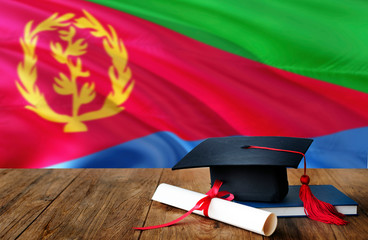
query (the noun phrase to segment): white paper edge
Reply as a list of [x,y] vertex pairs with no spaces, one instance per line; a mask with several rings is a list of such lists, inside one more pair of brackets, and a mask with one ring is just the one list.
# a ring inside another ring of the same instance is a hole
[[[208,211],[209,218],[219,221],[244,229],[266,236],[270,236],[275,230],[277,226],[277,217],[274,213],[255,208],[218,198],[213,198]],[[193,208],[200,199],[207,195],[200,193],[163,183],[157,188],[152,198],[154,200],[168,205],[188,211]],[[195,210],[194,213],[204,216],[202,212]]]

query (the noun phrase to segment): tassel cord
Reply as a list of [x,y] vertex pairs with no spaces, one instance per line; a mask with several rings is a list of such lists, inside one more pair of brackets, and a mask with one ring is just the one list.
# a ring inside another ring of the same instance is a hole
[[304,173],[301,177],[300,180],[302,184],[300,188],[299,196],[303,204],[305,213],[310,219],[330,224],[345,225],[349,222],[342,219],[346,216],[338,212],[334,206],[328,203],[319,200],[313,195],[309,186],[310,179],[306,172],[307,167],[306,164],[306,158],[304,153],[297,151],[282,149],[273,148],[256,146],[249,146],[245,148],[249,148],[262,149],[269,150],[287,152],[299,154],[303,156],[304,160]]

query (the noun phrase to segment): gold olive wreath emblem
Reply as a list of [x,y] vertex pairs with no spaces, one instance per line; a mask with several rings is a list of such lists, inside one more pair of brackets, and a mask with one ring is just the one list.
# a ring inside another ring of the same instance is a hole
[[[107,31],[100,22],[87,11],[83,10],[84,16],[76,19],[72,13],[65,14],[60,16],[56,13],[40,23],[32,30],[33,21],[29,21],[26,25],[24,31],[24,36],[19,40],[24,53],[24,60],[18,64],[18,71],[19,81],[16,81],[16,85],[21,94],[29,103],[26,108],[33,111],[43,118],[54,122],[65,123],[64,132],[78,132],[87,131],[87,127],[83,122],[112,116],[120,112],[125,109],[121,105],[127,100],[131,93],[134,86],[134,81],[129,67],[127,67],[128,55],[122,40],[118,38],[116,31],[112,26],[108,25]],[[90,72],[82,69],[82,61],[80,56],[86,53],[87,43],[82,39],[75,39],[76,28],[83,29],[88,29],[91,35],[102,39],[103,46],[112,61],[112,65],[109,67],[108,72],[112,87],[112,91],[107,95],[105,101],[100,109],[82,114],[79,114],[79,110],[82,105],[90,103],[96,96],[94,83],[85,83],[79,90],[77,86],[77,79],[80,77],[90,77]],[[59,73],[59,76],[54,78],[53,88],[56,93],[62,95],[72,95],[72,115],[59,114],[50,107],[45,98],[36,84],[37,76],[37,67],[36,69],[37,57],[35,51],[38,39],[38,34],[44,31],[54,31],[58,29],[59,37],[68,45],[64,49],[60,42],[50,42],[50,47],[52,54],[56,61],[67,66],[69,70],[70,74]]]

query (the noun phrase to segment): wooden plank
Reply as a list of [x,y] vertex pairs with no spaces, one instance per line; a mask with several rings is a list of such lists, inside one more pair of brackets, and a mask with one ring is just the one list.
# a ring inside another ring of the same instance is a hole
[[368,239],[368,169],[330,169],[328,172],[329,180],[336,187],[354,200],[358,203],[358,217],[354,216],[349,216],[345,218],[350,223],[346,226],[342,227],[334,226],[332,229],[334,233],[337,238],[356,239]]
[[[368,190],[365,186],[368,186],[368,171],[365,169],[308,169],[307,172],[311,179],[310,185],[333,185],[341,191],[359,203],[358,212],[359,216],[347,216],[346,220],[350,222],[348,225],[344,226],[331,225],[311,220],[305,217],[295,218],[279,218],[278,228],[274,235],[272,235],[272,239],[356,239],[364,239],[368,237],[368,218],[366,212],[368,208],[367,202]],[[288,169],[289,183],[291,185],[300,185],[300,177],[303,173],[303,169]]]
[[135,226],[142,226],[150,206],[150,202],[147,200],[153,193],[158,183],[162,169],[86,169],[36,220],[18,239],[127,239],[138,239],[141,232],[131,229]]
[[[311,220],[306,217],[291,217],[289,218],[278,218],[278,226],[276,231],[271,237],[271,239],[288,239],[292,240],[297,239],[303,240],[316,239],[335,239],[334,235],[331,229],[331,225]],[[288,177],[289,185],[301,185],[300,178],[304,173],[302,169],[288,169]],[[308,169],[307,173],[311,179],[311,185],[322,184],[324,178],[321,177],[317,172],[312,169]]]
[[13,239],[24,231],[40,214],[70,183],[80,172],[82,170],[76,170],[66,171],[62,170],[28,169],[2,169],[0,172],[0,239]]
[[[306,217],[284,218],[278,218],[278,226],[275,232],[269,239],[363,239],[368,237],[367,211],[368,207],[367,202],[368,188],[364,187],[368,185],[368,171],[365,169],[308,169],[307,173],[311,178],[311,184],[315,185],[320,184],[331,184],[338,188],[351,197],[359,203],[359,216],[350,216],[346,218],[350,223],[346,226],[339,226],[327,224],[311,220]],[[141,234],[141,239],[257,239],[268,238],[225,224],[193,214],[175,226],[145,231]],[[165,170],[160,181],[185,188],[195,191],[204,193],[208,191],[210,184],[208,169],[196,169],[175,171]],[[146,221],[145,226],[155,225],[165,223],[180,217],[185,211],[161,204],[154,201]],[[290,185],[300,185],[300,178],[303,173],[303,169],[288,169],[289,181]]]
[[[175,226],[151,230],[145,231],[142,232],[141,239],[194,239],[263,239],[262,235],[255,234],[245,230],[236,227],[194,214],[192,214]],[[208,168],[203,168],[201,169],[191,169],[172,171],[169,169],[165,169],[160,181],[162,183],[166,183],[198,192],[205,193],[210,189],[210,180]],[[157,202],[153,202],[145,226],[148,226],[162,224],[173,220],[179,217],[186,212]]]
[[[6,169],[0,170],[0,239],[15,239],[20,234],[20,239],[160,239],[263,239],[262,236],[203,217],[193,214],[175,226],[141,232],[131,229],[136,226],[162,224],[177,218],[186,212],[150,200],[159,182],[163,182],[204,193],[210,188],[210,182],[208,168],[201,169],[181,170],[176,171],[157,169],[88,169],[84,170],[72,169],[57,170],[37,169]],[[346,219],[351,222],[346,226],[336,226],[313,221],[305,217],[295,218],[279,218],[279,223],[275,233],[269,239],[365,239],[368,235],[368,169],[308,169],[312,185],[321,184],[332,184],[359,203],[358,216],[350,216]],[[303,174],[303,169],[288,169],[290,185],[300,185],[299,177]]]

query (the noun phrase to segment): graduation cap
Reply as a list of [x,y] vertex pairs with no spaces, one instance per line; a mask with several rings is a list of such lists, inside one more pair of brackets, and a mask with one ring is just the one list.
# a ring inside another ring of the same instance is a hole
[[279,137],[240,137],[232,137],[210,138],[202,142],[185,156],[172,168],[173,170],[180,169],[204,167],[210,167],[211,183],[212,186],[217,179],[223,182],[221,190],[227,191],[233,194],[238,201],[253,201],[276,202],[281,201],[288,193],[287,167],[297,168],[302,158],[304,157],[304,173],[301,177],[300,197],[303,203],[306,215],[313,220],[340,225],[348,223],[341,219],[345,216],[339,213],[331,204],[320,201],[312,194],[308,185],[310,180],[308,175],[306,175],[306,163],[305,154],[313,140],[305,138]]
[[303,156],[292,152],[272,151],[265,149],[259,149],[249,147],[251,146],[260,146],[270,148],[285,149],[305,153],[309,147],[313,140],[312,139],[281,137],[223,137],[221,138],[209,138],[201,143],[191,151],[173,167],[173,170],[180,169],[202,167],[210,167],[211,185],[217,179],[223,182],[222,190],[228,191],[234,194],[236,200],[245,201],[253,201],[276,202],[280,201],[285,197],[288,192],[288,184],[286,167],[292,167],[297,168]]

